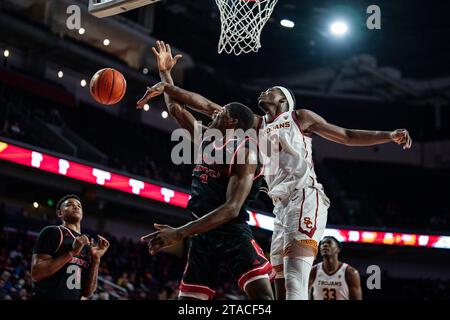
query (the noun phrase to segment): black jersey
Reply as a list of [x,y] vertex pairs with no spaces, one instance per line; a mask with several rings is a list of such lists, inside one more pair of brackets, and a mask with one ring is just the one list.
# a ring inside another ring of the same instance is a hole
[[[75,256],[58,271],[49,277],[33,283],[35,294],[34,299],[70,300],[80,300],[82,296],[82,287],[83,281],[86,275],[86,272],[90,265],[89,246],[84,246],[79,256]],[[46,254],[50,255],[54,258],[72,250],[72,246],[74,239],[80,235],[80,234],[64,226],[48,226],[41,231],[33,249],[33,254]]]
[[[245,139],[230,139],[221,147],[216,150],[221,152],[222,157],[222,164],[218,164],[211,160],[206,158],[203,152],[207,146],[209,149],[214,142],[203,142],[198,150],[202,152],[201,163],[196,165],[192,173],[193,178],[191,188],[191,196],[187,207],[191,212],[194,218],[198,218],[207,214],[225,203],[228,185],[231,175],[233,165],[236,161],[235,157],[240,148],[256,148],[256,144],[254,144],[252,139],[247,138]],[[262,184],[262,166],[258,164],[255,174],[255,179],[251,190],[246,200],[240,210],[239,216],[229,223],[240,223],[248,220],[249,216],[247,210],[248,203],[256,199]],[[215,156],[214,152],[211,153]]]

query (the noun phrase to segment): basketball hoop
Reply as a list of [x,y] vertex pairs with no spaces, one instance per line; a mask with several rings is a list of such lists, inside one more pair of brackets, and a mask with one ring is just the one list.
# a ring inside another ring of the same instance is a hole
[[270,17],[278,0],[215,0],[220,11],[221,27],[221,33],[218,48],[218,53],[224,51],[229,54],[234,53],[236,56],[242,53],[255,52],[261,47],[260,38],[262,29]]

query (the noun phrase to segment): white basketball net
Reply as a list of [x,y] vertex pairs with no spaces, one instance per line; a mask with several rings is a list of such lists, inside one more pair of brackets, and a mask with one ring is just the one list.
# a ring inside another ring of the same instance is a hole
[[233,53],[236,55],[243,53],[247,53],[252,51],[257,52],[261,46],[260,39],[261,32],[268,19],[269,19],[278,0],[215,0],[220,10],[221,28],[221,33],[218,48],[219,54],[223,51],[229,54]]

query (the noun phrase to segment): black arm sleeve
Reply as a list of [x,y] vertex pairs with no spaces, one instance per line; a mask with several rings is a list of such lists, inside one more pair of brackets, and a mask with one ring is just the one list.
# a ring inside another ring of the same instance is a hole
[[62,240],[62,234],[58,227],[54,226],[48,226],[43,229],[40,233],[33,249],[33,254],[44,254],[53,255],[56,251],[60,245]]

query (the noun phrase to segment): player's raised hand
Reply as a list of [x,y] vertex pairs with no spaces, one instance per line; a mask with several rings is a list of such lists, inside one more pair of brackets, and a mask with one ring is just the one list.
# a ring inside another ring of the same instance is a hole
[[[93,260],[95,261],[99,261],[104,254],[108,249],[110,245],[107,239],[99,235],[97,236],[99,240],[97,245],[92,245],[90,250],[90,254]],[[93,243],[93,242],[94,241],[90,242]]]
[[411,138],[409,133],[408,130],[404,129],[398,129],[392,132],[391,133],[391,137],[392,141],[398,144],[403,144],[403,149],[410,149],[412,145],[412,138]]
[[154,255],[160,250],[166,247],[169,247],[182,240],[182,236],[177,229],[167,225],[161,225],[155,223],[154,226],[158,231],[155,232],[142,237],[141,236],[141,241],[148,241],[149,250],[150,254]]
[[137,109],[142,109],[147,102],[151,99],[162,94],[164,91],[165,83],[161,82],[158,83],[151,87],[147,87],[146,93],[144,95],[137,103]]
[[85,245],[90,245],[90,243],[91,243],[89,239],[86,235],[81,235],[83,236],[76,237],[73,242],[72,244],[72,248],[71,252],[73,256],[76,256],[80,254],[82,250]]
[[158,67],[159,71],[168,71],[170,72],[180,58],[183,56],[179,54],[174,57],[172,57],[171,49],[169,45],[170,44],[166,44],[162,41],[157,41],[156,44],[156,48],[152,46],[152,50],[157,60]]

